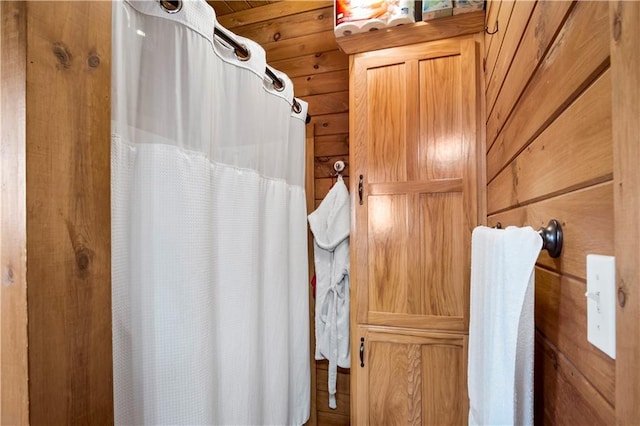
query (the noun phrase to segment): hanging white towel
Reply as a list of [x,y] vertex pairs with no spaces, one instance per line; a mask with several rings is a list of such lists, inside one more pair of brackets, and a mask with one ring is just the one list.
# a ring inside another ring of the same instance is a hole
[[472,241],[471,292],[468,370],[468,387],[470,402],[469,425],[533,425],[534,294],[534,266],[542,245],[542,240],[536,231],[529,227],[523,228],[509,227],[504,230],[480,227],[473,230]]
[[350,210],[349,194],[342,177],[338,176],[337,181],[316,210],[307,217],[314,237],[314,256],[316,271],[316,296],[315,325],[316,343],[315,360],[329,359],[328,381],[329,408],[336,409],[336,389],[337,367],[350,368],[349,329],[349,252]]

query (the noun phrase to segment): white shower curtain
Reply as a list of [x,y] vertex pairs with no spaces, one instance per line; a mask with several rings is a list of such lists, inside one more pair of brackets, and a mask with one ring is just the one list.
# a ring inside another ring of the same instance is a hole
[[310,385],[306,220],[304,185],[304,136],[306,104],[300,100],[301,112],[292,112],[293,90],[290,79],[274,70],[285,83],[284,91],[275,90],[270,79],[265,77],[265,53],[258,44],[235,35],[251,52],[250,60],[240,61],[230,47],[214,38],[215,14],[205,1],[185,1],[177,13],[167,13],[157,1],[113,2],[112,150],[112,282],[115,419],[117,424],[303,424],[309,415]]

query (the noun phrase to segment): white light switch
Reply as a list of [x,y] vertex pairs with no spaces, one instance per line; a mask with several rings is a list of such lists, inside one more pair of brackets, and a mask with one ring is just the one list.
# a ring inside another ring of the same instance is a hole
[[587,299],[587,309],[588,341],[600,349],[612,358],[616,358],[615,295],[615,257],[590,254],[587,257],[587,291],[585,295]]

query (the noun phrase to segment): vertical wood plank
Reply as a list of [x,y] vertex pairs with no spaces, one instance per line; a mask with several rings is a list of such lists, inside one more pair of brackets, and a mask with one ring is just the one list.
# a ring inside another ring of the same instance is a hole
[[28,379],[27,302],[26,259],[26,157],[26,112],[26,2],[2,1],[0,5],[0,145],[0,260],[1,264],[0,305],[0,424],[29,424]]
[[640,75],[640,50],[637,45],[640,38],[640,2],[612,1],[609,5],[611,36],[611,55],[613,122],[615,235],[616,277],[618,292],[617,323],[616,420],[619,425],[636,423],[640,417],[640,336],[640,326],[638,320],[640,316],[640,222],[637,215],[640,210],[640,170],[638,166],[640,159]]
[[29,366],[30,422],[34,424],[104,424],[113,422],[111,322],[110,205],[110,134],[111,4],[107,2],[27,2],[27,95],[26,106],[27,128],[26,168],[27,180],[27,286],[29,309]]

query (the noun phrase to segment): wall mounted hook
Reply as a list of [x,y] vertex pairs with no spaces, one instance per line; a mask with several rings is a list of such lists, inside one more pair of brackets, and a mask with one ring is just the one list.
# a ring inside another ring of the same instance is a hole
[[484,30],[486,34],[491,35],[495,34],[499,31],[499,27],[498,22],[496,19],[494,30],[493,31],[489,31],[489,29],[487,25],[484,29]]

